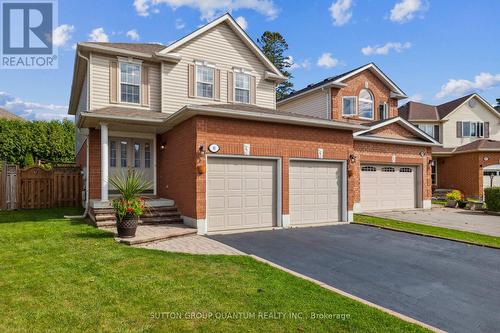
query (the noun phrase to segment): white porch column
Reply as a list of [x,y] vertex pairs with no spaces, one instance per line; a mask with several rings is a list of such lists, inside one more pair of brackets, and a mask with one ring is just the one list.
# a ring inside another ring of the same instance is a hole
[[108,201],[108,170],[109,162],[108,157],[109,153],[108,146],[108,127],[106,123],[100,123],[101,135],[101,201]]

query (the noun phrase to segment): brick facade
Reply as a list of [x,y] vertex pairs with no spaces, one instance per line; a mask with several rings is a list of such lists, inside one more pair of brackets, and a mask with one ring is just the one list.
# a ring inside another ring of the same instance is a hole
[[[463,192],[466,197],[483,198],[483,168],[490,165],[500,164],[500,152],[471,152],[469,153],[462,153],[447,157],[440,157],[436,158],[437,162],[437,187],[445,189],[457,189]],[[483,161],[486,156],[489,161]]]
[[[332,119],[353,122],[370,122],[379,120],[378,108],[380,103],[381,104],[385,102],[389,104],[389,118],[394,117],[398,115],[397,104],[397,100],[389,97],[391,91],[384,82],[379,79],[369,70],[365,70],[343,81],[348,86],[341,88],[331,88]],[[366,88],[371,91],[374,98],[374,119],[372,120],[361,119],[357,116],[349,117],[342,116],[342,97],[353,96],[358,97],[361,90]]]

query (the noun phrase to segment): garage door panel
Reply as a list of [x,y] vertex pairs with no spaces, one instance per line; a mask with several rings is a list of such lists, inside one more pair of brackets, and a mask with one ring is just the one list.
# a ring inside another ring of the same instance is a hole
[[335,222],[341,220],[341,179],[340,179],[342,164],[337,162],[301,161],[291,161],[289,171],[290,178],[289,182],[290,188],[290,219],[292,225],[310,224],[315,223]]
[[247,159],[235,158],[209,158],[207,166],[207,215],[208,231],[216,231],[257,227],[268,227],[276,225],[276,190],[277,162],[272,160]]
[[416,167],[397,166],[363,165],[361,169],[361,206],[364,211],[375,210],[385,210],[392,209],[413,208],[416,206],[417,183],[416,178]]

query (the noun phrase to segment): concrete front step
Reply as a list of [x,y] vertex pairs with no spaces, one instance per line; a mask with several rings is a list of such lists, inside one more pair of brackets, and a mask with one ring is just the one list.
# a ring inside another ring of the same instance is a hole
[[116,227],[100,227],[100,229],[115,233],[115,240],[119,242],[124,243],[128,245],[134,245],[147,243],[165,240],[178,237],[193,235],[197,233],[197,230],[186,226],[181,224],[164,224],[160,225],[140,225],[137,227],[136,236],[132,238],[121,238],[117,237],[116,232]]

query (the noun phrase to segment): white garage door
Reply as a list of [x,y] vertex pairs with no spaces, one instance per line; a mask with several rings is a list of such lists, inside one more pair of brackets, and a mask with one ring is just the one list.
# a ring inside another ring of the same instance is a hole
[[219,231],[236,229],[270,227],[276,226],[276,207],[277,199],[276,190],[277,164],[276,160],[233,158],[209,158],[207,170],[207,219],[208,231]]
[[341,206],[342,198],[341,192],[342,184],[342,164],[334,162],[300,161],[292,161],[289,168],[290,200],[290,225],[296,225],[313,224],[317,223],[336,222],[341,220],[341,216],[342,210]]
[[361,207],[363,211],[415,208],[417,194],[416,167],[400,166],[366,165],[362,165],[361,170]]

